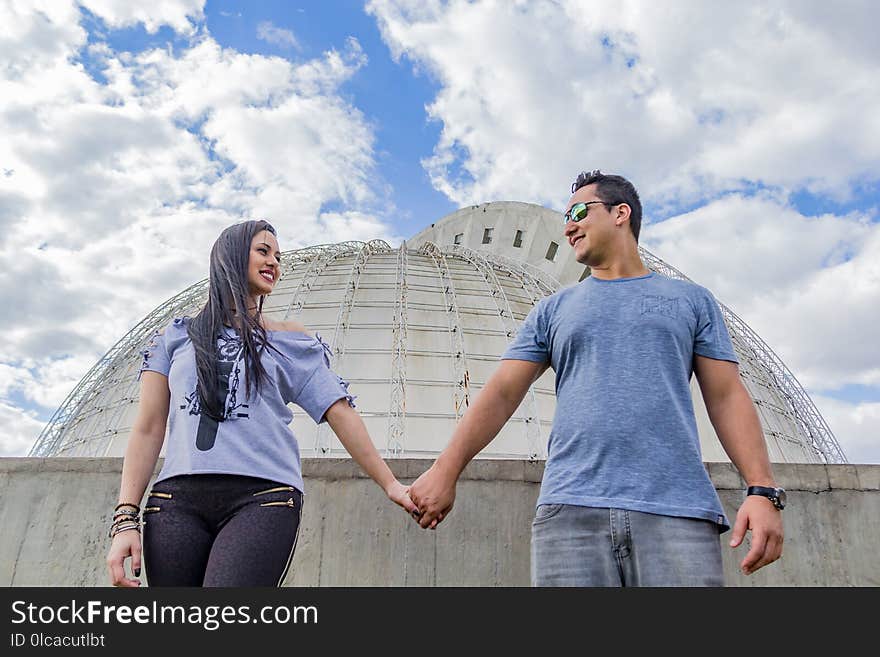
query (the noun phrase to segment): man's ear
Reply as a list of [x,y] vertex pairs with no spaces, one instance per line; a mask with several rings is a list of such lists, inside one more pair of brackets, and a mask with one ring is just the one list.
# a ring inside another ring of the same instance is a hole
[[617,205],[617,216],[615,220],[615,225],[620,226],[631,217],[631,209],[629,205],[624,203]]

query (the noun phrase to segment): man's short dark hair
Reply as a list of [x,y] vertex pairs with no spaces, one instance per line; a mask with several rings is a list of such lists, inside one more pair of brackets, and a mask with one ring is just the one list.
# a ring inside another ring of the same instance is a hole
[[642,216],[642,208],[638,193],[632,183],[620,175],[610,175],[602,174],[598,169],[590,172],[581,172],[571,187],[572,194],[582,187],[595,184],[598,197],[609,207],[623,202],[630,206],[631,212],[629,222],[631,230],[638,243]]

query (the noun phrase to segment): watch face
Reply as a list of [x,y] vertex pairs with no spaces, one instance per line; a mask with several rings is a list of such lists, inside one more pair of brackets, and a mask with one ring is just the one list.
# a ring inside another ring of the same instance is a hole
[[781,509],[785,507],[787,499],[785,490],[781,488],[776,489],[777,497],[777,502],[776,506]]

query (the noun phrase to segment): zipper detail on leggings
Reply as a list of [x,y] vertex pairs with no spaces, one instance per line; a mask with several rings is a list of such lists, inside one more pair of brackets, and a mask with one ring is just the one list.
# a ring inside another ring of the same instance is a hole
[[151,507],[146,507],[142,510],[144,514],[160,511],[161,507],[157,506],[149,506]]
[[254,493],[253,496],[257,496],[270,493],[276,492],[287,491],[291,492],[294,491],[294,487],[290,486],[279,486],[281,487],[276,487]]
[[296,506],[292,497],[285,501],[281,501],[264,503],[260,504],[261,507],[276,506],[286,506],[292,508]]
[[173,494],[154,491],[150,491],[148,497],[156,497],[166,499],[172,499],[172,495]]

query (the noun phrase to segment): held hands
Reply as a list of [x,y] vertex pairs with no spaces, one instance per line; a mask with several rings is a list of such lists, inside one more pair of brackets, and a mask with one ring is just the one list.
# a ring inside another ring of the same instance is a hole
[[418,513],[412,515],[422,528],[433,529],[448,515],[454,505],[456,477],[445,471],[436,462],[409,487],[409,496],[418,507]]
[[747,497],[738,510],[730,544],[732,548],[738,547],[742,542],[748,529],[752,532],[751,548],[739,566],[745,575],[751,575],[762,567],[775,561],[781,556],[784,538],[782,516],[781,512],[775,508],[770,500],[762,496],[752,495]]
[[408,488],[395,479],[388,487],[385,492],[389,499],[403,508],[411,514],[418,513],[418,508],[413,502],[410,497]]
[[118,533],[113,537],[110,550],[106,560],[111,584],[118,587],[139,587],[142,583],[137,579],[126,578],[124,567],[124,560],[131,555],[131,568],[136,577],[140,574],[141,564],[141,536],[139,531],[129,530]]

